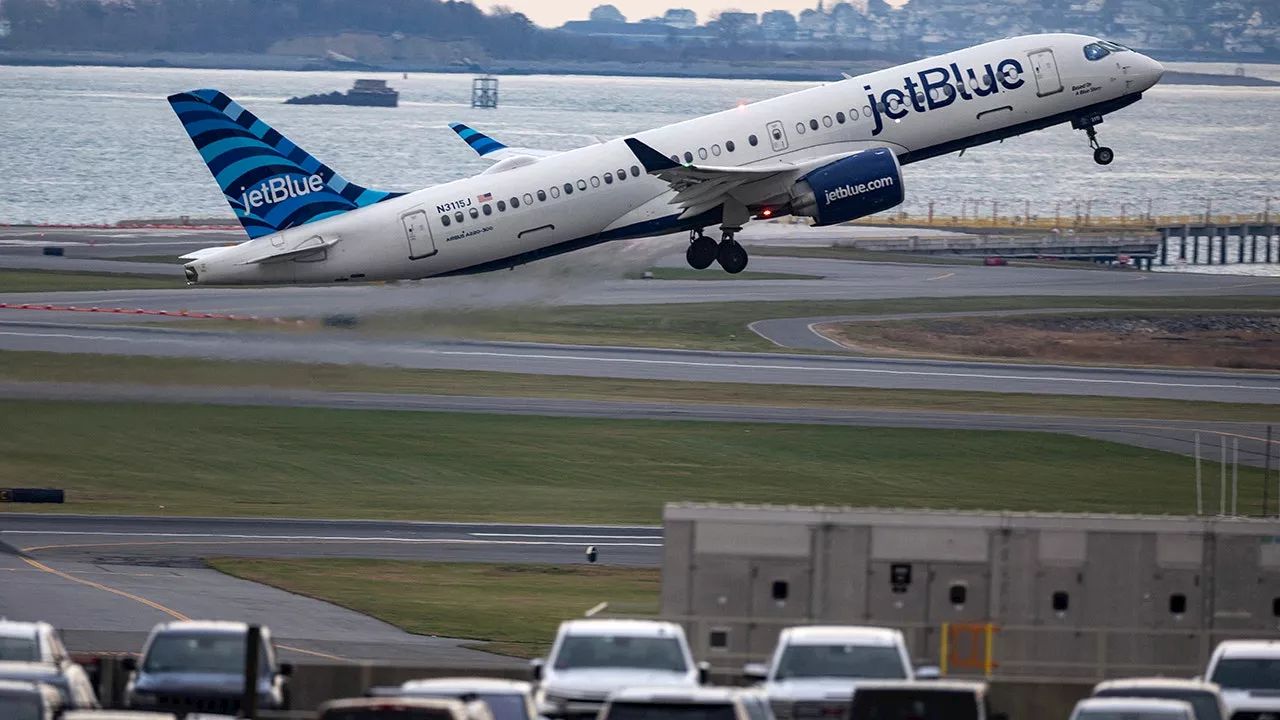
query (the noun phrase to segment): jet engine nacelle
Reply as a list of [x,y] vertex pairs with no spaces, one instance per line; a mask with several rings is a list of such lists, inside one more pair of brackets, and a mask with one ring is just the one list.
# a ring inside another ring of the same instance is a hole
[[815,226],[837,224],[883,211],[901,204],[905,198],[900,165],[894,153],[887,148],[878,148],[860,152],[828,164],[810,172],[798,180],[790,190],[793,215],[809,217],[816,219]]

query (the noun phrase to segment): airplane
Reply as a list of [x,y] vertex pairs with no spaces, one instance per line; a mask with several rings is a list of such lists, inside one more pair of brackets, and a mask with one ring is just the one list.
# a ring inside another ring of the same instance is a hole
[[[1040,34],[1001,40],[808,89],[643,132],[560,152],[510,147],[463,124],[450,126],[479,156],[494,162],[478,175],[407,193],[372,190],[345,179],[220,91],[203,89],[173,94],[169,102],[250,238],[245,243],[199,250],[184,256],[188,285],[256,285],[361,282],[444,277],[506,269],[605,242],[689,232],[686,262],[699,271],[717,263],[730,274],[744,270],[749,254],[734,237],[750,220],[794,216],[808,218],[812,227],[838,224],[896,207],[905,200],[902,166],[1061,124],[1085,131],[1097,164],[1111,164],[1115,153],[1099,143],[1096,128],[1106,115],[1133,104],[1162,78],[1163,67],[1151,58],[1116,43],[1076,34]],[[718,225],[719,240],[704,233]]]

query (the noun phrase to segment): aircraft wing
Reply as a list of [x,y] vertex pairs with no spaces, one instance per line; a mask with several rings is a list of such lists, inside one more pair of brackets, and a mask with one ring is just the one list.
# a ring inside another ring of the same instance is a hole
[[559,154],[560,151],[512,147],[507,146],[478,131],[464,124],[455,122],[448,125],[456,133],[479,155],[484,158],[497,161],[513,157],[531,157],[540,158]]
[[720,205],[733,190],[747,184],[775,178],[785,174],[795,174],[800,168],[790,164],[780,164],[766,168],[728,167],[701,166],[677,163],[636,138],[626,138],[625,142],[649,174],[666,181],[676,194],[669,203],[679,205],[683,211],[680,217],[692,217]]

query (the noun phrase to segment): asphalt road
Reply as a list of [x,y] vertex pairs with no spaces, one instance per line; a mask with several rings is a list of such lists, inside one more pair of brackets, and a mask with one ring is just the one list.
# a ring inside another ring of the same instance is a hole
[[297,362],[349,364],[422,369],[491,371],[525,374],[690,381],[694,382],[1035,393],[1063,395],[1104,395],[1125,397],[1269,404],[1280,403],[1280,374],[1252,374],[1170,370],[1118,369],[1041,365],[1026,365],[835,356],[800,355],[442,340],[394,340],[345,336],[340,333],[289,334],[216,332],[154,327],[112,327],[0,324],[0,350]]
[[267,624],[292,660],[431,660],[470,666],[521,662],[463,648],[457,640],[410,635],[386,624],[330,604],[229,577],[205,567],[201,558],[216,556],[313,558],[335,557],[516,562],[585,563],[585,547],[595,545],[604,564],[655,566],[661,561],[661,527],[629,527],[512,525],[266,519],[90,516],[0,513],[0,607],[10,620],[42,619],[61,627],[74,651],[133,652],[140,648],[146,632],[157,623],[183,618],[240,620]]

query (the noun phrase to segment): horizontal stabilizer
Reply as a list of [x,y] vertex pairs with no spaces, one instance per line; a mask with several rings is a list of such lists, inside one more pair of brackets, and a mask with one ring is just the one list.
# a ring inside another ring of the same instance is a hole
[[549,157],[560,153],[557,151],[526,148],[510,147],[462,123],[453,122],[449,124],[450,128],[474,150],[481,157],[492,160],[502,160],[513,157]]
[[226,245],[199,249],[178,257],[182,260],[191,261],[207,259],[213,256],[221,253],[237,245]]
[[311,239],[300,246],[287,250],[282,250],[258,256],[237,264],[241,265],[268,264],[290,260],[328,249],[338,243],[341,238],[335,237],[323,240],[317,237]]

